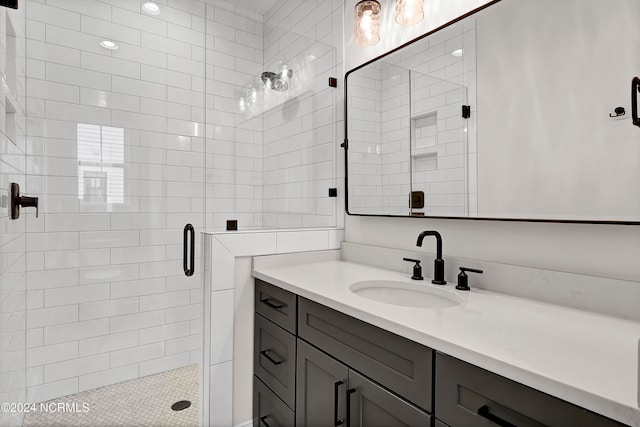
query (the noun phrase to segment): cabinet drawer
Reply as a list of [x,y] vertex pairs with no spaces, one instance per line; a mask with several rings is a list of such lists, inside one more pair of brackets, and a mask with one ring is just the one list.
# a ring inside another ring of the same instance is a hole
[[296,363],[296,337],[272,323],[257,313],[255,319],[254,346],[254,373],[291,408],[295,408],[295,385]]
[[259,279],[255,279],[255,311],[293,334],[296,334],[296,295],[287,291],[269,284]]
[[619,427],[623,425],[612,420],[523,385],[444,354],[436,353],[436,396],[435,413],[438,418],[452,426],[485,427],[494,427],[498,425],[515,425],[519,427],[540,427],[544,426],[555,427],[575,426],[586,427]]
[[254,375],[254,388],[253,393],[254,397],[253,406],[254,410],[253,419],[253,427],[294,427],[295,421],[294,412],[283,402],[265,385]]
[[384,386],[425,410],[432,412],[432,369],[433,351],[419,344],[344,314],[303,298],[299,298],[299,336],[330,354],[344,363]]

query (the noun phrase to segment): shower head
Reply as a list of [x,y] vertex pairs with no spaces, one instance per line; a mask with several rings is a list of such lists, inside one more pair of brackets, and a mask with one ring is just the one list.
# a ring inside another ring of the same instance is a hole
[[284,92],[289,89],[289,85],[288,81],[293,75],[293,69],[287,69],[277,74],[272,72],[265,71],[261,74],[261,78],[264,83],[270,87],[268,88],[275,90],[279,92]]

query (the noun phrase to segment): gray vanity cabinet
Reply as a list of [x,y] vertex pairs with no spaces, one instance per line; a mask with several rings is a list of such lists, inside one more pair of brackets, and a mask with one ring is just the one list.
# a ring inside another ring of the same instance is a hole
[[256,297],[254,365],[254,427],[338,427],[388,427],[392,426],[479,427],[512,426],[525,427],[618,427],[622,424],[432,349],[262,281],[256,279]]

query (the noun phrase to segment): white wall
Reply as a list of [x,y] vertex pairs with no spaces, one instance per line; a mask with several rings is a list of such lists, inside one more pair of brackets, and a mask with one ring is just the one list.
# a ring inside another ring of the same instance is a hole
[[[200,357],[201,309],[200,276],[186,277],[182,270],[182,228],[189,222],[198,230],[204,226],[204,148],[205,3],[189,0],[162,4],[159,16],[141,14],[140,2],[69,0],[25,1],[27,15],[28,191],[40,196],[40,218],[29,217],[27,232],[27,304],[27,355],[28,401],[41,401],[198,362]],[[121,201],[88,201],[79,195],[78,124],[118,128],[124,133],[122,143],[124,175]],[[106,37],[120,44],[119,50],[107,51],[98,44]]]
[[[23,193],[26,187],[26,155],[27,151],[25,134],[26,130],[25,73],[25,24],[24,7],[16,11],[11,9],[0,7],[0,72],[3,78],[0,102],[0,402],[15,403],[26,402],[25,364],[26,351],[25,344],[26,302],[26,229],[27,217],[35,215],[33,209],[21,209],[20,219],[10,220],[10,209],[9,190],[12,182],[18,183]],[[23,413],[0,411],[0,426],[21,426]],[[15,113],[7,112],[13,109]]]
[[[476,259],[612,278],[616,278],[640,282],[640,271],[636,265],[640,254],[640,227],[634,226],[485,221],[463,220],[436,220],[412,218],[373,218],[346,216],[345,221],[345,241],[414,250],[419,231],[430,229],[440,230],[444,241],[443,247],[445,255]],[[357,65],[367,55],[358,47],[347,41],[345,48],[345,57],[354,59],[348,64]],[[348,15],[353,5],[348,3],[345,7],[345,31],[352,31]],[[470,8],[459,7],[451,16],[460,15]],[[434,252],[436,247],[425,242],[424,251]],[[447,2],[435,2],[434,5],[442,5]]]

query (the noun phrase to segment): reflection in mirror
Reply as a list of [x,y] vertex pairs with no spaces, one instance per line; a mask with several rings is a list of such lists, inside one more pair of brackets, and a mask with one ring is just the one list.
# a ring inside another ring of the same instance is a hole
[[[632,125],[631,115],[609,114],[621,108],[631,112],[630,81],[640,73],[640,55],[629,54],[631,47],[640,45],[640,2],[633,0],[502,0],[471,16],[347,74],[348,208],[349,214],[412,215],[513,219],[640,222],[640,130]],[[470,117],[462,118],[462,107],[470,105]]]

